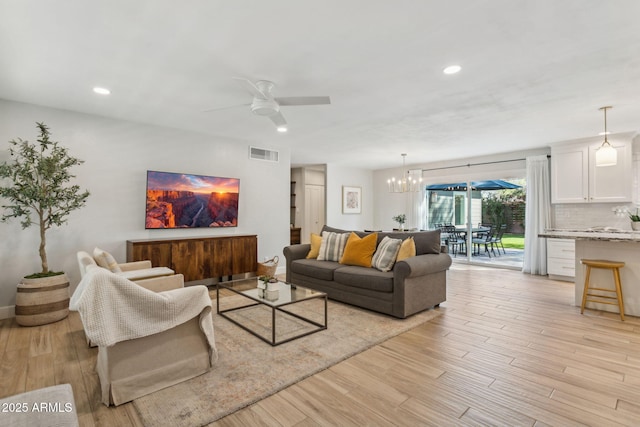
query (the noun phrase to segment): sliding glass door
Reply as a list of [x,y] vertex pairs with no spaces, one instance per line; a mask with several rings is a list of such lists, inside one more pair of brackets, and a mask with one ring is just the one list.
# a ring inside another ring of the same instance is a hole
[[[427,186],[427,223],[430,229],[452,227],[467,240],[463,252],[458,245],[456,253],[452,254],[457,261],[514,268],[521,268],[524,250],[525,178],[518,179],[499,179],[491,180],[433,184]],[[446,243],[446,232],[442,242]]]

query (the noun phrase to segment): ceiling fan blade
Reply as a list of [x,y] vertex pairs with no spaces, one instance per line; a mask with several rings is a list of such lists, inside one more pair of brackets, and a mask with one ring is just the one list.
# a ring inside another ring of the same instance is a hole
[[283,116],[280,112],[276,112],[278,113],[268,116],[277,127],[285,127],[286,129],[287,123]]
[[243,86],[251,95],[257,98],[264,99],[269,99],[269,96],[261,91],[253,82],[245,78],[239,77],[233,77],[233,79]]
[[278,97],[274,98],[280,106],[289,106],[312,105],[325,105],[331,103],[329,96],[301,96],[299,97]]
[[217,111],[235,108],[242,107],[250,106],[252,104],[250,103],[245,103],[243,104],[239,104],[230,106],[213,108],[205,110],[202,111],[204,112],[208,112]]

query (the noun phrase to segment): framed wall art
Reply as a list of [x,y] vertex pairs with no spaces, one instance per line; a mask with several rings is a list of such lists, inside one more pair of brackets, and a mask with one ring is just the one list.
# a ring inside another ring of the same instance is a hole
[[343,214],[361,214],[362,202],[362,187],[344,186],[342,188],[342,210]]

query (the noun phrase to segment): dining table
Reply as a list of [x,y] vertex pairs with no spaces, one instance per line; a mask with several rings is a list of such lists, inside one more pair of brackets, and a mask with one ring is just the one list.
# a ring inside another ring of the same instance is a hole
[[[492,229],[489,227],[481,226],[471,227],[471,238],[477,237],[479,234],[488,232]],[[470,242],[467,240],[468,227],[456,226],[455,229],[456,233],[459,233],[459,236],[467,242],[467,247]],[[449,238],[451,233],[447,232],[442,229],[441,236],[441,240],[444,245],[448,245],[450,239]],[[477,255],[473,250],[471,255]],[[466,254],[466,251],[463,253]]]

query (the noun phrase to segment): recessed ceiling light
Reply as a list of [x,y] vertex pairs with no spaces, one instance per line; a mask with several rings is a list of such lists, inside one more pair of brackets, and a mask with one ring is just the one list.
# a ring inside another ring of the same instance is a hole
[[108,95],[111,93],[109,89],[104,88],[100,87],[94,87],[93,89],[94,93],[104,95]]
[[283,133],[287,132],[287,127],[285,126],[278,126],[277,129],[277,131]]
[[457,65],[452,65],[445,68],[444,67],[443,73],[446,74],[453,74],[457,73],[461,70],[461,66]]

